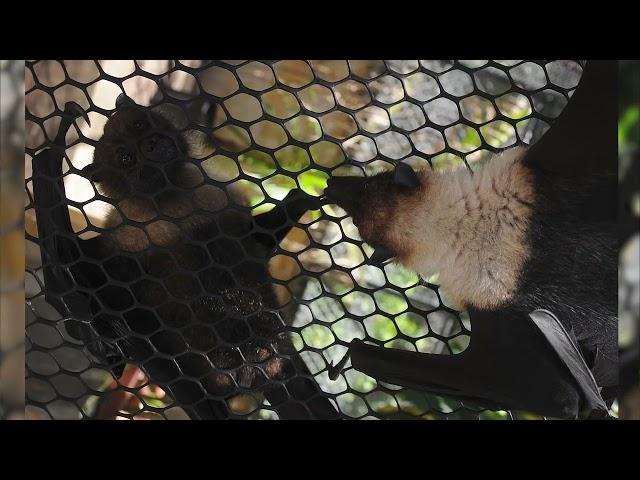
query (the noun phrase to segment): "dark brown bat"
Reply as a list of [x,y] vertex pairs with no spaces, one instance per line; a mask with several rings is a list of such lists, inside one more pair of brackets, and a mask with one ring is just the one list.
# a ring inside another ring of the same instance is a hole
[[119,376],[127,362],[138,366],[149,376],[151,382],[164,387],[193,418],[227,418],[233,416],[228,403],[241,393],[263,394],[281,419],[332,418],[337,414],[332,404],[320,390],[288,338],[266,266],[270,253],[305,211],[319,207],[318,200],[295,189],[272,211],[254,217],[247,211],[228,206],[225,192],[204,179],[201,171],[189,157],[189,143],[165,115],[141,108],[122,95],[96,146],[93,161],[81,173],[91,180],[99,193],[95,197],[113,206],[101,235],[89,240],[79,240],[71,229],[62,179],[62,148],[66,131],[76,116],[83,114],[78,107],[67,107],[57,140],[58,149],[46,149],[33,158],[34,201],[43,256],[47,301],[72,318],[65,323],[70,334],[86,343],[90,352]]

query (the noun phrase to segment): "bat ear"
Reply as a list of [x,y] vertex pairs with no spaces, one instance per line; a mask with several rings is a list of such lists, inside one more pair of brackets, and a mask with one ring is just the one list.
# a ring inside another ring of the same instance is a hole
[[416,173],[408,164],[404,163],[399,163],[395,168],[394,177],[394,181],[396,185],[407,188],[412,189],[417,187],[420,185],[420,181]]
[[124,93],[120,93],[122,94],[119,94],[116,100],[116,108],[122,108],[123,106],[132,104],[134,102]]

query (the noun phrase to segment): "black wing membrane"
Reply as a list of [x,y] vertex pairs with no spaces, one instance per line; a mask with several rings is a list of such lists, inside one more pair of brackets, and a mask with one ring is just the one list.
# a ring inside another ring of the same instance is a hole
[[617,98],[618,84],[617,79],[618,67],[616,61],[607,61],[591,60],[586,63],[580,82],[566,106],[551,128],[546,132],[538,142],[529,148],[524,162],[533,167],[555,175],[572,177],[578,175],[615,174],[617,170]]
[[[47,148],[35,155],[32,161],[34,202],[39,237],[40,241],[45,285],[45,299],[63,315],[68,314],[77,319],[87,320],[90,315],[90,298],[76,289],[78,283],[85,284],[88,279],[82,278],[82,272],[77,271],[71,272],[70,266],[79,260],[81,253],[78,240],[73,230],[69,214],[63,178],[63,163],[66,134],[77,118],[83,116],[88,123],[88,118],[80,106],[74,102],[66,103],[58,131],[52,148]],[[86,245],[96,244],[90,241]]]
[[[85,343],[96,358],[112,364],[122,357],[115,348],[99,341],[90,326],[93,315],[91,297],[88,293],[82,291],[79,285],[88,285],[92,283],[90,272],[76,266],[82,253],[91,253],[98,248],[103,249],[97,240],[80,241],[73,230],[70,218],[63,178],[63,163],[66,135],[76,119],[82,116],[89,123],[88,118],[80,106],[73,102],[68,102],[65,106],[60,125],[52,147],[41,151],[32,159],[34,204],[41,250],[45,288],[45,300],[51,305],[64,317],[70,317],[65,323],[66,329],[72,337]],[[120,374],[122,365],[114,372]]]
[[[593,374],[589,368],[579,348],[577,340],[572,332],[568,331],[555,315],[545,310],[536,310],[529,315],[531,319],[539,329],[565,365],[569,370],[579,386],[584,396],[585,408],[591,411],[607,413],[607,407]],[[595,360],[596,365],[602,365]]]
[[463,400],[470,400],[484,407],[492,409],[513,409],[531,411],[552,417],[576,418],[583,407],[580,393],[573,378],[563,363],[554,353],[550,345],[528,319],[485,312],[469,312],[474,323],[470,345],[462,353],[454,355],[420,353],[379,347],[355,339],[351,344],[348,352],[353,368],[385,382],[428,392],[446,395]]
[[[74,241],[74,235],[68,211],[62,172],[66,135],[74,121],[79,115],[76,109],[81,108],[76,104],[67,104],[52,148],[48,148],[35,155],[32,162],[33,168],[33,188],[38,234],[40,239],[45,283],[47,287],[45,294],[46,301],[63,313],[67,310],[61,295],[72,290],[75,282],[65,267],[78,259],[79,253]],[[80,309],[75,310],[76,315],[87,314]]]

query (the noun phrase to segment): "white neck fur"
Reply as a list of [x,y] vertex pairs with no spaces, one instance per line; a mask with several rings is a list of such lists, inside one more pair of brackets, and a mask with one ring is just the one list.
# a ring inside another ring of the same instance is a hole
[[534,179],[532,174],[520,161],[525,151],[524,147],[510,149],[490,160],[483,169],[472,175],[466,168],[444,172],[422,171],[423,185],[420,202],[412,203],[412,208],[399,212],[394,237],[408,244],[411,253],[398,261],[425,276],[439,272],[441,285],[453,307],[461,309],[471,306],[486,309],[494,308],[510,300],[517,288],[523,267],[530,254],[527,233],[535,200]]

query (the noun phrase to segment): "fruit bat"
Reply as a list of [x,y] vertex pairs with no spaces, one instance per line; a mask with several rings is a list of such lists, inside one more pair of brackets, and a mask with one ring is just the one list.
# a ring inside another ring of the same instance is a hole
[[329,370],[334,379],[350,358],[352,368],[389,383],[473,401],[491,408],[526,410],[553,417],[574,418],[580,416],[607,417],[607,408],[617,393],[617,178],[616,109],[617,67],[615,62],[589,61],[584,69],[582,79],[558,120],[538,142],[529,147],[523,144],[499,152],[475,173],[465,168],[441,172],[430,170],[416,171],[402,162],[394,170],[369,177],[331,177],[324,195],[349,213],[363,240],[375,249],[370,262],[394,261],[425,276],[436,273],[452,308],[468,311],[472,327],[469,347],[457,355],[428,354],[384,348],[355,339],[344,358]]

